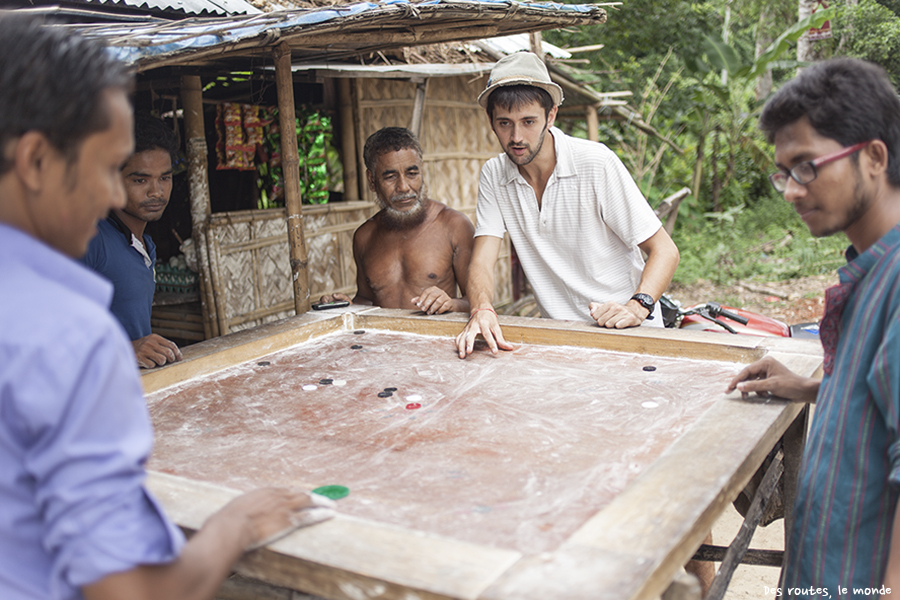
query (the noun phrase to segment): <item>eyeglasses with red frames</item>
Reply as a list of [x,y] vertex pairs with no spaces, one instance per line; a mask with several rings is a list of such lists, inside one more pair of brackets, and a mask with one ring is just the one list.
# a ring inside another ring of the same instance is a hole
[[790,170],[784,169],[769,176],[769,180],[777,192],[784,193],[787,187],[788,177],[802,185],[807,185],[816,179],[818,175],[817,168],[827,164],[849,156],[858,151],[866,147],[872,141],[866,141],[842,149],[838,151],[812,160],[803,162],[796,165]]

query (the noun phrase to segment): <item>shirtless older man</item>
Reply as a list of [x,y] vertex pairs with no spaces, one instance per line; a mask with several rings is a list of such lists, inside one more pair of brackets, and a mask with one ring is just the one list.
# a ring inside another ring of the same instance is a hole
[[[357,293],[351,302],[390,308],[420,309],[428,314],[469,311],[469,303],[465,295],[468,267],[473,245],[474,227],[465,215],[427,197],[422,173],[423,159],[422,149],[413,133],[405,128],[386,127],[369,136],[364,149],[368,187],[376,194],[381,210],[356,230],[353,247],[357,271]],[[321,302],[351,299],[343,294],[322,296]]]

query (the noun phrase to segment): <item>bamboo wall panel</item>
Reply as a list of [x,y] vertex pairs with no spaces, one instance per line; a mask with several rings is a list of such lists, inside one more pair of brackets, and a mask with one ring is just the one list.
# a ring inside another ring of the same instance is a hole
[[[410,81],[385,79],[363,79],[360,83],[361,95],[359,102],[361,128],[360,147],[364,146],[366,139],[381,128],[390,126],[409,127],[415,94],[416,85]],[[366,188],[366,198],[371,201],[375,200],[374,194]]]
[[[283,209],[215,214],[210,220],[210,251],[214,256],[216,268],[216,304],[226,333],[250,328],[294,314],[286,219]],[[323,294],[338,291],[350,294],[355,293],[355,264],[352,258],[352,236],[356,228],[375,212],[373,204],[364,202],[304,207],[304,232],[307,239],[311,296],[313,302]]]
[[[253,233],[258,239],[272,241],[269,245],[261,247],[251,251],[257,268],[255,272],[257,277],[256,288],[258,292],[256,309],[270,309],[284,302],[293,300],[294,291],[291,281],[290,257],[289,250],[285,250],[284,241],[287,234],[286,224],[282,219],[256,220],[253,225]],[[289,311],[285,316],[289,316],[295,311]],[[258,320],[259,325],[267,320]]]

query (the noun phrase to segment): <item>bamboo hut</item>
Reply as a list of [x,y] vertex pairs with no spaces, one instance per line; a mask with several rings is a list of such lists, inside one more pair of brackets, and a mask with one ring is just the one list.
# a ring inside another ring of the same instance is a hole
[[[386,125],[408,126],[419,134],[424,149],[429,196],[474,217],[479,166],[500,150],[475,100],[493,61],[487,52],[477,61],[458,42],[606,21],[602,6],[532,4],[491,0],[441,0],[428,2],[360,3],[216,18],[191,18],[173,22],[62,25],[102,39],[138,71],[138,93],[171,102],[172,114],[183,119],[191,229],[189,234],[196,249],[200,296],[195,311],[171,306],[155,309],[154,326],[164,335],[191,341],[217,336],[306,311],[312,300],[324,293],[355,291],[355,272],[351,244],[354,229],[377,210],[365,183],[361,143],[373,132]],[[240,103],[265,94],[278,108],[282,134],[285,208],[213,210],[219,200],[211,159],[210,104],[224,100],[208,91],[212,81],[243,75],[250,87],[242,93],[238,86],[226,91],[225,98]],[[343,167],[343,201],[314,206],[303,205],[294,125],[297,104],[313,101],[331,114]],[[498,303],[511,301],[509,260],[498,263]],[[427,53],[469,54],[457,64],[436,63]],[[397,68],[398,57],[408,63]]]

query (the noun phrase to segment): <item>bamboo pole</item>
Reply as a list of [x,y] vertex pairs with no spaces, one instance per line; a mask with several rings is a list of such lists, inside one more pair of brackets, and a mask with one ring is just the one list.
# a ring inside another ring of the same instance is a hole
[[207,149],[203,116],[202,93],[200,76],[186,76],[181,77],[182,96],[190,192],[190,200],[192,223],[192,236],[197,253],[200,272],[201,303],[205,335],[207,339],[220,335],[218,326],[215,293],[211,277],[207,237],[208,218],[211,213],[210,204]]
[[586,115],[586,123],[588,139],[595,142],[599,142],[599,120],[597,112],[599,106],[595,105],[589,105],[585,107]]
[[217,301],[216,320],[219,335],[226,335],[231,332],[228,324],[229,316],[229,296],[225,278],[222,274],[221,265],[223,254],[217,233],[220,228],[209,217],[206,228],[207,244],[209,260],[210,284],[214,297]]
[[362,113],[363,86],[367,80],[356,78],[353,80],[354,124],[356,134],[356,138],[359,142],[357,145],[357,153],[358,173],[360,195],[361,199],[372,198],[374,196],[368,193],[368,187],[364,157],[364,145],[367,140],[363,126],[364,119]]
[[[431,31],[420,25],[415,26],[415,31],[359,31],[358,36],[377,36],[378,44],[365,48],[366,52],[389,48],[396,45],[404,45],[413,46],[451,41],[479,40],[500,35],[510,35],[519,31],[504,32],[495,24],[478,25],[464,24],[460,27],[450,21],[433,24]],[[354,45],[347,47],[348,35],[342,31],[316,33],[316,35],[289,36],[292,45],[317,51],[335,45],[333,51],[341,55],[351,56],[358,55],[359,49]],[[332,48],[318,55],[304,56],[304,61],[330,59]]]
[[429,79],[422,80],[412,80],[416,85],[415,97],[414,101],[412,114],[409,128],[418,139],[421,135],[427,88]]
[[356,151],[356,142],[350,79],[341,78],[337,81],[341,135],[341,144],[343,164],[344,200],[349,201],[360,200]]
[[542,61],[546,62],[543,50],[541,31],[535,31],[529,33],[529,43],[531,52],[538,56]]
[[571,54],[594,51],[602,49],[604,46],[604,44],[598,44],[594,45],[591,45],[572,48],[565,48]]
[[299,159],[296,132],[296,121],[291,64],[291,52],[289,44],[283,42],[273,50],[275,62],[277,91],[281,137],[282,166],[285,190],[284,194],[287,213],[287,223],[290,254],[291,277],[293,286],[295,311],[298,315],[310,310],[308,260],[303,228],[302,203],[299,178]]

